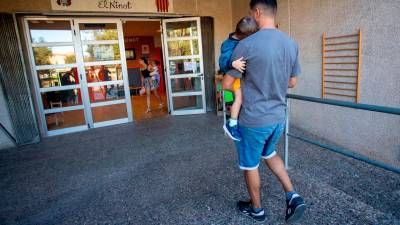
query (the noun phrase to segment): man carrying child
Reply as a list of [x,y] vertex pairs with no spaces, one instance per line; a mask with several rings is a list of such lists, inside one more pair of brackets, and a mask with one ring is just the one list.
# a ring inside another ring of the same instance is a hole
[[236,79],[241,79],[242,101],[238,124],[238,132],[241,138],[235,142],[239,160],[239,166],[244,172],[248,192],[251,200],[237,202],[239,211],[259,222],[266,221],[265,212],[261,205],[260,192],[260,178],[258,168],[261,158],[280,181],[285,192],[287,208],[286,213],[286,221],[291,222],[296,221],[302,217],[305,209],[305,203],[303,198],[295,192],[282,160],[275,150],[275,146],[280,138],[285,126],[286,104],[287,89],[295,86],[300,71],[298,46],[290,37],[275,28],[275,19],[277,8],[277,0],[250,0],[251,15],[257,23],[260,30],[239,42],[233,52],[231,62],[243,58],[246,62],[246,73],[231,68],[224,77],[223,86],[224,90],[232,90]]

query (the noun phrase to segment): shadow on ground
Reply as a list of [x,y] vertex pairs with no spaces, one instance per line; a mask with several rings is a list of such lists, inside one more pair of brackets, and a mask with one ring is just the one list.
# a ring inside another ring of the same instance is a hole
[[[253,224],[251,220],[239,214],[235,208],[235,201],[246,197],[246,191],[241,173],[236,166],[236,154],[232,143],[223,134],[221,127],[222,120],[211,114],[199,116],[168,117],[119,126],[102,128],[84,132],[44,139],[41,143],[0,152],[0,224],[185,224]],[[400,176],[295,140],[291,140],[290,173],[297,190],[305,197],[308,207],[304,217],[298,224],[400,224]],[[284,224],[284,194],[276,178],[262,165],[262,199],[268,215],[268,224]],[[294,133],[305,133],[300,130],[293,128]],[[281,143],[277,149],[283,149]]]

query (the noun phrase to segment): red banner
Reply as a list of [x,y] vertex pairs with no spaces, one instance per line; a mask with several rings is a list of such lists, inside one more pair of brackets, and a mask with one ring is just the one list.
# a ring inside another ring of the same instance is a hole
[[156,3],[158,12],[168,12],[169,5],[169,1],[167,0],[156,0]]

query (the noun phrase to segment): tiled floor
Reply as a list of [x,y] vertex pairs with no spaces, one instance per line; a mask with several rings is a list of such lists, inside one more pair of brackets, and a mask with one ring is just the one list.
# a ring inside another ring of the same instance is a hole
[[151,97],[151,105],[152,111],[147,113],[146,110],[147,110],[146,95],[141,95],[143,96],[137,95],[131,96],[133,113],[134,119],[137,120],[149,119],[153,118],[164,117],[168,115],[167,100],[166,95],[162,93],[160,94],[163,104],[163,108],[160,108],[159,103],[157,99],[152,93]]
[[[193,116],[169,116],[141,121],[130,124],[95,129],[90,131],[43,139],[42,143],[0,151],[0,224],[135,224],[139,225],[154,224],[220,224],[245,225],[254,223],[249,219],[241,215],[235,208],[236,201],[247,197],[242,174],[237,167],[236,153],[232,142],[224,136],[221,127],[223,119],[212,114]],[[304,196],[308,207],[304,217],[299,224],[400,224],[400,176],[292,139],[290,145],[290,168],[289,172],[297,191]],[[267,224],[284,224],[284,194],[277,180],[265,166],[261,166],[262,180],[262,202],[267,212],[268,220]],[[310,136],[310,134],[293,127],[293,133]],[[283,150],[281,143],[277,150]]]

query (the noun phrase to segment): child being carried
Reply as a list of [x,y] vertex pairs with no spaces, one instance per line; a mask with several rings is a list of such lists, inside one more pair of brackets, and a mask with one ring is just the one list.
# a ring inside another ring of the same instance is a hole
[[[245,59],[241,58],[231,63],[231,57],[233,52],[239,41],[245,38],[258,31],[258,27],[256,21],[251,17],[247,16],[242,18],[237,24],[235,32],[230,34],[228,39],[223,42],[221,46],[221,52],[219,60],[220,71],[224,74],[233,68],[239,71],[244,71],[245,67]],[[231,108],[231,116],[227,124],[224,124],[223,128],[230,138],[236,141],[240,141],[241,137],[238,128],[237,122],[242,102],[242,93],[240,87],[240,79],[235,79],[233,86],[234,100],[233,104]]]
[[160,62],[156,60],[155,60],[151,62],[152,69],[150,74],[152,82],[152,90],[158,88],[160,84],[160,74],[158,68]]

